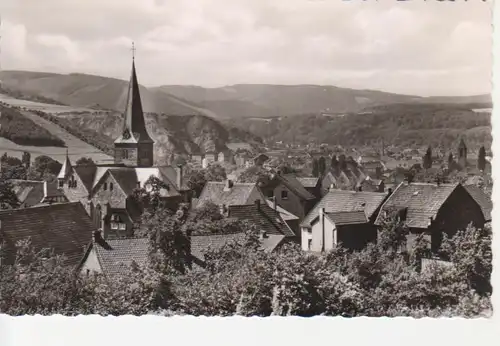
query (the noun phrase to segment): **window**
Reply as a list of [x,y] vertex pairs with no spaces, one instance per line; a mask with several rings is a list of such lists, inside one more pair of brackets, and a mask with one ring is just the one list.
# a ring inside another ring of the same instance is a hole
[[312,246],[312,239],[308,239],[308,250],[311,250]]
[[111,229],[116,230],[118,229],[118,223],[114,222],[112,222],[110,226],[111,226]]
[[103,185],[103,190],[105,190],[106,192],[107,188],[107,184],[106,181]]
[[281,192],[281,199],[288,199],[288,191],[284,190],[282,191]]
[[59,188],[63,188],[64,186],[64,180],[60,179],[58,182]]
[[126,224],[124,223],[120,223],[119,226],[119,230],[125,230],[126,228]]
[[123,159],[128,159],[128,153],[127,149],[124,149],[122,155],[123,155]]
[[110,183],[109,186],[110,191],[113,191],[113,183]]

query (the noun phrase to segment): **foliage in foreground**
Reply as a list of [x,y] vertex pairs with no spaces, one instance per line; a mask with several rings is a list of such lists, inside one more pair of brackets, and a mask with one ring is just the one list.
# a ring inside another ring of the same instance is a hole
[[[41,313],[82,314],[140,314],[153,313],[165,315],[184,314],[198,315],[289,316],[338,315],[347,317],[362,316],[460,316],[473,317],[491,314],[491,286],[477,285],[491,280],[491,231],[471,228],[458,233],[454,238],[444,240],[443,253],[453,251],[454,265],[445,267],[433,264],[423,270],[419,269],[420,257],[426,256],[426,244],[424,238],[418,239],[410,251],[401,251],[405,228],[395,223],[388,223],[382,232],[378,243],[358,252],[350,252],[340,246],[325,255],[303,253],[295,244],[288,244],[276,252],[268,253],[260,250],[254,229],[244,224],[225,224],[213,213],[208,210],[192,216],[172,215],[167,223],[155,226],[151,224],[143,230],[150,236],[153,251],[151,265],[143,268],[133,265],[127,275],[111,277],[77,275],[73,269],[62,266],[62,259],[32,250],[28,244],[20,244],[16,265],[0,267],[0,312],[16,315]],[[175,226],[204,231],[214,225],[221,227],[239,227],[247,233],[245,241],[229,243],[221,249],[207,249],[205,256],[206,269],[194,266],[189,270],[172,259],[182,255],[185,242],[175,240],[182,235],[173,233]]]

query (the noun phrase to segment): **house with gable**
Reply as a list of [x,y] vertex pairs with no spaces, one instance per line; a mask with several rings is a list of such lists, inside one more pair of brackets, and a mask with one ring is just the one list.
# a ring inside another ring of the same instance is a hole
[[301,223],[301,246],[304,251],[320,252],[329,251],[339,244],[342,244],[346,248],[358,250],[363,248],[370,242],[375,242],[377,238],[377,228],[374,223],[382,204],[387,199],[387,194],[375,192],[353,191],[331,189],[308,214]]
[[77,268],[81,274],[87,274],[96,273],[111,277],[117,275],[126,275],[133,265],[142,266],[147,265],[149,258],[149,242],[148,238],[132,238],[110,239],[105,240],[101,237],[99,232],[97,232],[87,248]]
[[294,174],[284,174],[278,171],[273,177],[269,183],[262,187],[263,191],[266,196],[276,198],[276,203],[281,207],[293,214],[297,216],[302,220],[305,216],[318,200],[318,198],[306,189],[302,183],[297,178]]
[[406,224],[410,231],[407,240],[407,248],[411,248],[418,234],[422,234],[430,241],[432,253],[437,253],[441,245],[443,235],[453,236],[459,230],[466,229],[469,224],[481,228],[485,223],[485,217],[481,208],[464,186],[460,184],[421,183],[404,181],[400,183],[384,203],[374,224],[382,226],[385,218],[397,217]]
[[318,177],[296,177],[296,178],[308,192],[317,197],[320,197],[321,193],[321,179]]
[[153,166],[154,161],[153,142],[146,128],[141,99],[134,61],[133,60],[131,76],[127,92],[127,101],[124,116],[122,134],[114,141],[114,164],[104,165],[73,165],[67,156],[58,175],[58,184],[68,199],[73,202],[81,202],[94,222],[95,227],[102,230],[104,238],[115,237],[131,236],[133,232],[132,226],[142,213],[132,197],[135,188],[148,188],[144,185],[152,175],[162,181],[167,186],[160,193],[173,209],[181,202],[188,202],[190,197],[190,191],[184,179],[182,167],[163,166],[157,167]]

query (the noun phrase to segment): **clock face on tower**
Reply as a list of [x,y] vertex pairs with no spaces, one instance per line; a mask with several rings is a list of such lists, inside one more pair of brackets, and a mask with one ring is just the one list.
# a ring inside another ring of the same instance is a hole
[[129,139],[130,137],[130,131],[129,133],[128,129],[125,129],[122,136],[124,140],[125,139]]

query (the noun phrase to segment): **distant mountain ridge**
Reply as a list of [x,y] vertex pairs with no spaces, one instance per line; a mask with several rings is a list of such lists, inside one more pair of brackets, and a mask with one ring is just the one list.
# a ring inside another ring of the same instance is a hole
[[[148,112],[175,115],[205,115],[213,118],[224,119],[247,118],[268,118],[317,113],[347,113],[358,112],[368,107],[397,103],[448,103],[455,104],[472,103],[491,104],[491,95],[483,95],[456,97],[424,97],[391,93],[373,90],[358,90],[326,85],[280,85],[258,84],[239,84],[216,88],[205,88],[197,86],[166,85],[148,88],[141,86],[141,92],[144,110]],[[61,74],[21,71],[2,71],[0,75],[0,79],[8,87],[49,98],[71,106],[88,107],[115,110],[123,110],[125,103],[127,81],[118,79],[78,73],[68,74]]]

